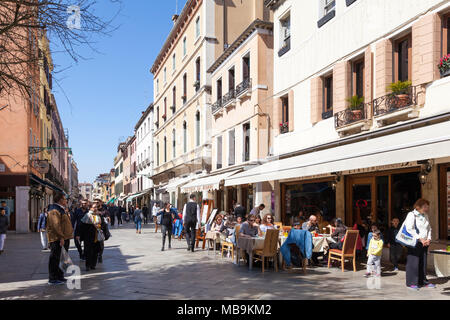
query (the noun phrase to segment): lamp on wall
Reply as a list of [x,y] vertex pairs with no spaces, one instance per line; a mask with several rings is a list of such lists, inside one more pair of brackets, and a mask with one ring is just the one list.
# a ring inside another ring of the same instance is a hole
[[[421,163],[422,165],[422,169],[418,176],[419,180],[422,185],[425,185],[427,182],[427,178],[428,176],[431,172],[433,167],[433,163],[432,160],[428,160],[425,162]],[[418,163],[420,163],[419,161]]]
[[341,181],[342,173],[340,172],[335,172],[331,174],[335,176],[335,180],[331,183],[331,188],[332,186],[333,191],[335,191],[339,182]]

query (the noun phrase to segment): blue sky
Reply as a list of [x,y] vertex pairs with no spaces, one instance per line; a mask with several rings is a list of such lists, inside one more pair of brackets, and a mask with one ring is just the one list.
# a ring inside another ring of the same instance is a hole
[[[114,22],[119,28],[110,36],[96,39],[95,49],[101,52],[94,52],[87,47],[78,51],[89,60],[80,60],[77,64],[68,56],[56,53],[53,57],[55,65],[61,70],[70,66],[70,68],[54,75],[59,85],[55,83],[53,89],[64,127],[69,130],[69,142],[74,154],[74,158],[78,165],[80,182],[92,182],[98,174],[108,172],[113,166],[113,161],[119,141],[133,134],[135,125],[141,114],[153,100],[153,89],[152,76],[149,70],[173,25],[171,18],[175,12],[176,0],[157,1],[153,0],[123,0],[121,12]],[[111,5],[108,1],[99,1],[96,10],[98,16],[112,17],[119,7]],[[185,0],[179,0],[179,12],[185,4]],[[70,105],[66,97],[70,100]]]

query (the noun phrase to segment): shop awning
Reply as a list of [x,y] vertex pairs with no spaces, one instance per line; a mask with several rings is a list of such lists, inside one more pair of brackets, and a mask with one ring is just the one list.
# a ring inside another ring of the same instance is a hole
[[132,195],[128,197],[127,202],[132,202],[133,200],[134,199],[140,196],[146,194],[144,193],[139,193]]
[[170,182],[165,186],[162,188],[164,189],[168,192],[176,192],[179,187],[183,186],[194,179],[196,178],[191,176],[189,177],[187,177],[176,179]]
[[30,180],[34,181],[36,183],[46,186],[55,191],[57,191],[65,194],[66,195],[68,194],[62,189],[49,182],[42,179],[33,174],[30,175]]
[[224,173],[218,175],[208,176],[194,180],[181,188],[181,193],[189,193],[201,191],[216,190],[220,189],[220,184],[227,178],[232,176],[243,170],[239,169],[241,170],[237,170]]
[[110,199],[107,203],[108,204],[115,203],[113,202],[117,199],[115,198]]
[[358,169],[362,169],[439,158],[450,157],[450,126],[449,122],[419,128],[350,144],[271,162],[227,178],[224,186],[232,186],[253,183],[306,177]]

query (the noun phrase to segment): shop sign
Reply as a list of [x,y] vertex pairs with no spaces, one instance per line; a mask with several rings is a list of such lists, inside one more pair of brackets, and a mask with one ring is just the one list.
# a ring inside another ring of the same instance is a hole
[[372,172],[381,171],[386,171],[399,169],[412,167],[416,165],[416,163],[410,162],[406,162],[408,163],[395,164],[391,165],[387,165],[374,167],[351,170],[347,171],[349,175],[354,174],[368,173]]

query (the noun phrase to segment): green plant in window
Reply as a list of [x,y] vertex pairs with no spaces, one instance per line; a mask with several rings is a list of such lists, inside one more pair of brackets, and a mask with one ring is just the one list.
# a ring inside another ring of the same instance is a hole
[[407,90],[412,86],[412,82],[408,80],[409,81],[400,81],[393,83],[392,83],[386,88],[390,91],[395,95],[403,94],[407,93]]

